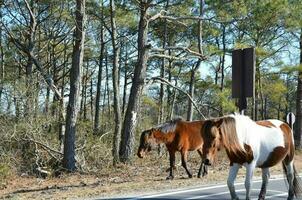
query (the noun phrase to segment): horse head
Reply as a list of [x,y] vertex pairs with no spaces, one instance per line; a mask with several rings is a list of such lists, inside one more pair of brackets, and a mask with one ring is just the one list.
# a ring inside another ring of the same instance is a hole
[[203,147],[203,163],[206,165],[211,165],[214,161],[216,157],[217,152],[219,151],[222,144],[221,137],[220,126],[222,122],[222,119],[217,119],[219,120],[207,120],[204,124],[202,129]]
[[148,130],[143,131],[140,137],[140,142],[137,155],[139,158],[143,158],[147,152],[149,152],[153,149],[155,148],[156,144],[156,139],[154,137],[155,128],[154,130],[153,128]]

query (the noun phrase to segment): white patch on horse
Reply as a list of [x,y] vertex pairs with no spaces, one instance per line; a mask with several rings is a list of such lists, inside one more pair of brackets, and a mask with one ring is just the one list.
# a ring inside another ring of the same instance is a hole
[[246,116],[236,114],[234,115],[229,115],[235,119],[237,136],[240,144],[243,148],[244,143],[248,145],[252,148],[254,159],[256,162],[256,166],[261,166],[265,162],[272,151],[277,147],[285,147],[283,133],[280,126],[284,122],[277,120],[268,120],[277,127],[269,127],[261,126]]
[[283,122],[279,120],[273,119],[268,119],[270,120],[266,120],[270,122],[277,127],[279,127],[285,122]]

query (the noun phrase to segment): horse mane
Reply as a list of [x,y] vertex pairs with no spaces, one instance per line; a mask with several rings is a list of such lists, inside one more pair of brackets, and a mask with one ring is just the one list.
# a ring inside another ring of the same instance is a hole
[[229,149],[229,151],[234,152],[240,151],[244,151],[241,146],[238,137],[236,127],[235,119],[232,117],[223,117],[225,118],[221,118],[222,122],[220,128],[223,141],[224,144],[226,149]]
[[238,135],[238,131],[243,131],[241,130],[237,130],[236,126],[236,122],[235,118],[240,118],[244,117],[246,120],[246,116],[236,115],[237,114],[229,116],[222,118],[221,117],[222,122],[220,126],[221,134],[224,146],[226,148],[228,156],[230,157],[230,159],[237,163],[251,162],[253,159],[253,154],[252,150],[250,146],[245,144],[241,144],[242,141],[239,141]]
[[178,118],[175,118],[169,121],[159,125],[156,127],[154,128],[164,133],[174,132],[176,128],[176,126],[179,121],[183,121],[184,120],[180,117],[176,117]]

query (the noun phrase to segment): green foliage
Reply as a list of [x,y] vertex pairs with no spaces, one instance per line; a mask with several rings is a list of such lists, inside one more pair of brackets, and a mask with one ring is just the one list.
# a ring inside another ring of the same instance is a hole
[[222,108],[223,108],[223,113],[226,114],[234,112],[238,110],[233,99],[231,99],[231,90],[229,88],[225,88],[225,89],[217,91],[216,95],[215,95],[216,97],[214,102]]

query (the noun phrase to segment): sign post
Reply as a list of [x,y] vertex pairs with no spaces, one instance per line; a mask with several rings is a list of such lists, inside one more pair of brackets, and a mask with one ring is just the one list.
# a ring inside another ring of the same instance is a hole
[[247,109],[247,97],[253,97],[254,99],[255,93],[255,49],[253,48],[247,48],[245,49],[238,49],[233,51],[232,54],[232,97],[238,99],[238,102],[237,106],[238,106],[241,113],[243,114],[245,109]]

